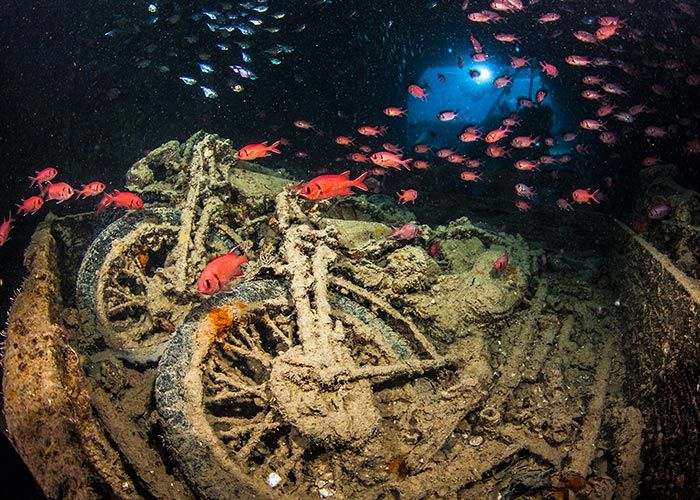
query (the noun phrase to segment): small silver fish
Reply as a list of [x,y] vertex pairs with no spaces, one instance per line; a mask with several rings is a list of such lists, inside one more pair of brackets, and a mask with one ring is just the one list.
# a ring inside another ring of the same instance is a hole
[[255,30],[251,27],[240,24],[235,26],[243,35],[250,36],[255,34]]
[[191,86],[197,84],[197,80],[193,78],[185,76],[180,76],[179,79],[187,85]]
[[254,79],[258,78],[253,74],[254,73],[246,68],[236,65],[229,66],[233,71],[239,75],[244,78],[250,79]]
[[658,220],[663,218],[667,216],[671,211],[671,206],[665,203],[662,203],[655,206],[650,209],[648,214],[650,219]]
[[204,86],[200,86],[200,88],[203,92],[205,97],[209,99],[214,99],[218,97],[218,93],[214,90],[210,88]]
[[213,72],[214,71],[212,66],[208,64],[199,62],[201,63],[198,63],[200,69],[202,73],[208,74]]

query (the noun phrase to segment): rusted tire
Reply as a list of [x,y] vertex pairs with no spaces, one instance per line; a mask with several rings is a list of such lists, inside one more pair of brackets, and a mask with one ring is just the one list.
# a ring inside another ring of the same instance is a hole
[[[351,298],[335,293],[330,293],[331,317],[345,326],[344,344],[355,368],[348,370],[330,368],[333,375],[322,380],[309,374],[309,369],[297,355],[302,349],[296,333],[295,309],[289,299],[286,285],[279,281],[261,280],[242,283],[229,293],[220,294],[193,310],[178,327],[159,364],[155,390],[157,409],[161,417],[167,443],[173,457],[194,489],[205,499],[234,498],[318,497],[317,482],[323,469],[333,474],[335,483],[344,483],[351,490],[365,487],[355,474],[367,471],[382,474],[375,451],[404,439],[392,425],[392,402],[400,398],[402,406],[421,399],[412,384],[420,377],[431,378],[440,386],[449,382],[453,374],[442,360],[418,359],[385,321]],[[340,462],[362,464],[362,471],[342,471],[337,467]],[[331,407],[340,400],[355,410],[350,413]],[[358,435],[356,442],[348,442],[342,434]],[[333,415],[341,413],[346,417],[339,426]],[[360,404],[353,399],[367,396]],[[364,404],[367,411],[355,411]]]

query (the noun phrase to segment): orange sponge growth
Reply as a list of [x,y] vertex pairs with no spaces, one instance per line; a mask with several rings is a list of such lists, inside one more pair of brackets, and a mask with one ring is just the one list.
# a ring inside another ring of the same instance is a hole
[[216,307],[209,311],[208,316],[210,322],[212,326],[212,341],[226,344],[226,339],[231,327],[235,324],[244,325],[247,323],[247,311],[248,307],[246,303],[239,301],[235,301],[231,305],[220,307]]
[[220,342],[224,340],[226,333],[234,323],[234,319],[227,307],[215,307],[208,314],[208,316],[213,328],[212,339],[214,341]]

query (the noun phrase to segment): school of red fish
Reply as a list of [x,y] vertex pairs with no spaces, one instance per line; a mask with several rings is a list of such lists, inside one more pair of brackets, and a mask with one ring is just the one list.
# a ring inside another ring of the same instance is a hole
[[[43,208],[47,201],[55,201],[58,205],[73,199],[77,199],[102,196],[96,207],[96,215],[99,216],[109,206],[131,210],[142,208],[144,204],[142,199],[137,194],[130,192],[122,192],[115,189],[110,193],[105,192],[106,186],[103,182],[95,181],[85,184],[77,190],[65,181],[53,182],[60,173],[55,166],[48,166],[36,172],[34,176],[29,176],[30,183],[29,188],[38,188],[38,194],[29,196],[16,205],[15,216],[25,216],[35,214]],[[0,224],[0,246],[4,245],[9,239],[10,232],[16,219],[11,212]]]
[[[510,158],[512,149],[526,151],[545,145],[552,148],[559,140],[575,144],[576,155],[586,156],[591,141],[597,140],[608,147],[614,147],[631,134],[643,136],[651,147],[673,138],[683,121],[672,124],[655,123],[637,126],[640,115],[654,116],[656,109],[650,103],[673,98],[674,85],[700,89],[700,74],[692,72],[681,55],[660,39],[652,42],[660,61],[644,60],[645,66],[664,69],[675,74],[671,84],[654,82],[643,96],[632,96],[624,82],[639,77],[640,68],[620,58],[621,48],[615,44],[616,38],[640,42],[645,34],[626,19],[611,15],[597,17],[591,25],[556,34],[570,37],[575,51],[559,60],[538,58],[534,55],[512,55],[509,60],[513,74],[496,76],[491,83],[497,90],[512,86],[514,77],[522,68],[539,67],[544,80],[561,78],[563,64],[579,71],[580,96],[589,115],[579,121],[579,130],[564,131],[560,138],[518,134],[520,119],[517,112],[503,117],[499,127],[488,132],[473,124],[467,125],[454,139],[454,146],[434,150],[426,143],[412,145],[412,156],[404,158],[404,147],[384,140],[390,127],[386,124],[362,123],[352,132],[344,131],[339,135],[329,134],[335,144],[348,149],[348,154],[335,160],[362,165],[366,171],[353,179],[348,168],[336,175],[323,168],[321,174],[294,187],[301,197],[315,202],[358,193],[352,189],[377,192],[382,185],[379,179],[391,172],[397,175],[412,169],[428,170],[436,160],[460,167],[459,177],[464,183],[484,182],[486,159],[468,157],[458,151],[461,145],[484,143],[479,153],[489,158]],[[105,194],[105,184],[98,181],[88,183],[77,191],[66,182],[53,182],[59,173],[55,167],[46,167],[31,177],[31,187],[38,187],[40,192],[21,201],[15,215],[35,214],[48,201],[62,203],[72,198],[103,196],[97,204],[98,216],[109,206],[131,210],[142,208],[143,202],[135,193],[114,191]],[[539,8],[534,0],[526,7],[521,0],[492,0],[489,8],[467,12],[465,23],[484,24],[498,23],[499,30],[488,43],[515,45],[529,34],[508,31],[510,20],[530,14],[530,30],[558,24],[567,12],[547,11],[529,12]],[[522,173],[523,181],[514,185],[516,209],[529,212],[539,193],[533,183],[541,166],[572,162],[572,154],[514,159],[513,167]],[[196,288],[203,295],[227,289],[230,279],[242,275],[241,265],[247,262],[246,256],[233,251],[211,261],[202,272]],[[554,205],[563,211],[574,211],[574,204],[601,204],[607,199],[601,190],[583,185],[559,196]],[[291,147],[289,139],[282,138],[269,145],[267,141],[242,146],[237,154],[241,160],[252,161],[282,153],[280,146]],[[407,98],[427,103],[431,98],[430,81],[406,85]],[[529,109],[548,104],[548,89],[542,88],[536,92],[534,100],[524,97],[518,98],[518,110]],[[478,63],[489,60],[486,43],[472,33],[469,37],[473,51],[471,60]],[[675,15],[697,18],[700,7],[679,0],[674,3]],[[388,121],[405,119],[409,113],[406,108],[388,103],[382,112]],[[420,234],[417,226],[408,223],[389,235],[401,240],[411,240]],[[396,193],[398,204],[414,203],[421,198],[418,190],[408,187]],[[684,155],[700,155],[700,137],[687,137],[682,141]],[[7,241],[15,218],[11,215],[0,224],[0,247]],[[300,119],[291,124],[301,131],[314,131],[320,136],[326,135],[309,121]],[[460,111],[447,109],[440,112],[436,118],[444,122],[459,119]],[[499,275],[509,263],[508,251],[494,263],[494,269]],[[647,168],[663,161],[658,155],[644,157],[641,164]],[[689,36],[693,51],[700,51],[700,36]],[[649,216],[656,219],[666,215],[671,207],[663,207]],[[474,78],[481,76],[479,70],[466,68],[464,74]],[[439,253],[439,243],[430,244],[430,255]],[[455,64],[460,70],[465,66],[465,60],[459,55]],[[298,149],[293,156],[307,159],[308,154]],[[601,180],[611,190],[613,180],[608,176]],[[470,1],[462,2],[462,11],[470,11]],[[439,73],[436,84],[445,83],[446,77]],[[556,179],[557,170],[550,170],[550,175]],[[610,57],[600,57],[601,52],[609,53]],[[676,23],[672,15],[666,22]]]
[[[620,17],[610,15],[597,17],[590,28],[556,32],[555,36],[570,36],[578,54],[567,55],[561,60],[537,60],[544,79],[559,79],[562,64],[580,70],[579,84],[585,88],[579,93],[591,115],[580,120],[579,129],[563,132],[559,140],[569,143],[576,142],[573,151],[582,156],[589,154],[588,141],[597,140],[611,148],[635,132],[637,117],[642,114],[653,116],[657,110],[648,104],[651,97],[667,99],[673,96],[673,89],[656,81],[639,101],[635,101],[621,81],[639,77],[640,69],[617,56],[623,49],[613,44],[617,37],[640,42],[644,33]],[[351,180],[349,169],[341,174],[329,174],[325,168],[322,174],[296,187],[305,199],[322,200],[354,194],[352,187],[367,191],[372,178],[381,178],[391,172],[429,169],[432,165],[429,155],[462,168],[458,178],[465,182],[483,182],[483,172],[475,171],[485,166],[483,159],[469,157],[457,151],[459,144],[484,142],[483,154],[490,158],[510,158],[512,150],[506,145],[519,150],[535,149],[543,143],[551,148],[559,141],[553,136],[545,137],[516,134],[521,121],[517,112],[503,117],[500,127],[486,132],[474,124],[467,125],[455,140],[455,145],[434,151],[427,143],[415,144],[412,148],[414,154],[406,158],[400,145],[382,141],[390,128],[383,124],[362,124],[352,133],[334,136],[335,144],[354,149],[343,158],[336,158],[337,162],[349,161],[366,165],[366,172]],[[498,23],[499,31],[492,36],[499,43],[516,44],[528,35],[505,32],[509,21],[540,2],[531,0],[527,9],[521,0],[492,0],[489,10],[469,12],[466,19],[474,23]],[[677,52],[659,40],[652,45],[662,56],[662,62],[645,60],[644,65],[675,72],[675,84],[700,88],[700,74],[693,73]],[[574,211],[574,204],[601,204],[607,199],[602,190],[580,185],[557,199],[554,205],[563,211]],[[540,166],[569,163],[574,159],[571,154],[516,159],[513,167],[527,176],[540,171]],[[652,148],[676,133],[677,124],[654,124],[638,128]],[[515,184],[515,207],[522,212],[530,211],[537,194],[535,187],[524,182]],[[430,101],[430,82],[407,84],[408,97],[421,102]],[[547,104],[548,89],[537,90],[534,101],[522,96],[518,101],[518,109],[528,109]],[[551,11],[535,14],[532,25],[554,25],[560,21],[563,13]],[[490,58],[482,44],[472,32],[469,36],[473,51],[471,61],[482,62]],[[532,66],[535,57],[512,55],[510,65],[515,72]],[[404,189],[396,193],[397,204],[414,203],[420,197],[416,189]],[[408,117],[408,109],[390,104],[382,112],[390,120]],[[418,236],[418,227],[408,224],[389,235],[401,239],[410,239]],[[696,17],[699,10],[688,3],[677,0],[674,4],[678,15]],[[683,155],[700,155],[700,138],[694,137],[684,142]],[[492,86],[500,90],[513,84],[514,75],[500,75],[493,78]],[[459,119],[459,110],[442,110],[436,118],[444,122]],[[502,272],[509,260],[508,251],[493,264],[497,273]],[[245,146],[259,152],[254,158],[270,155],[265,143]],[[298,120],[293,123],[298,129],[321,131],[309,121]],[[640,163],[646,168],[662,162],[660,156],[646,156]],[[664,205],[658,210],[651,210],[649,217],[659,218],[668,214],[670,207]],[[690,40],[695,50],[700,50],[700,37],[692,36]],[[612,191],[613,178],[607,175],[601,182]],[[482,76],[477,69],[468,69],[471,78]],[[616,54],[614,58],[597,56],[602,51]],[[462,70],[465,63],[459,55],[455,64]],[[300,159],[309,157],[303,150],[293,154]],[[438,74],[438,84],[446,83],[446,75]],[[462,11],[469,10],[470,1],[462,2]],[[559,170],[550,170],[549,175],[556,180]],[[289,145],[287,138],[273,144]],[[594,55],[581,55],[591,51]],[[371,184],[381,186],[381,181]]]

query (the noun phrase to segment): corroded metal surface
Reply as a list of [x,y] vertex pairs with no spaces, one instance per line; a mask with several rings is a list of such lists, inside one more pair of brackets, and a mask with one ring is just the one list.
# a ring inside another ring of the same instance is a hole
[[[411,216],[395,208],[384,221],[382,209],[348,199],[342,209],[331,203],[311,204],[299,199],[287,180],[238,164],[228,142],[201,133],[184,144],[168,143],[132,167],[130,182],[153,200],[149,209],[121,217],[92,241],[79,269],[57,267],[75,245],[75,226],[50,220],[35,237],[27,264],[31,275],[12,310],[8,339],[5,390],[9,427],[17,446],[49,496],[61,491],[143,498],[320,497],[353,498],[468,498],[525,493],[534,498],[571,494],[628,497],[638,487],[643,417],[621,392],[626,372],[619,353],[627,331],[613,308],[615,294],[605,260],[587,251],[551,257],[546,268],[536,263],[543,250],[519,237],[485,229],[461,218],[444,227],[421,226],[416,241],[388,239],[388,222]],[[194,281],[208,259],[228,250],[237,243],[251,260],[243,279],[232,282],[232,290],[206,299],[194,293]],[[507,248],[512,258],[502,274],[492,272],[492,263]],[[43,467],[47,453],[79,468]],[[70,284],[77,274],[76,297],[61,294],[60,280]],[[432,258],[425,248],[440,239],[441,251]],[[119,304],[117,289],[133,295]],[[27,431],[31,422],[42,422],[38,430]]]
[[644,444],[645,460],[648,464],[644,479],[645,488],[661,496],[678,492],[700,489],[700,445],[697,439],[687,439],[700,433],[700,396],[698,385],[700,378],[700,284],[675,266],[671,260],[620,222],[623,231],[617,251],[617,277],[622,294],[623,314],[630,327],[625,350],[631,367],[628,389],[638,403],[647,421]]

